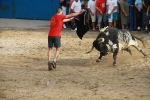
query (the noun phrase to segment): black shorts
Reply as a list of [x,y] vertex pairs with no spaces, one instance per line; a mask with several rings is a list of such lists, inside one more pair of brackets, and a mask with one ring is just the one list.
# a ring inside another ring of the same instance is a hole
[[51,48],[54,46],[55,48],[59,48],[61,45],[60,41],[60,37],[56,36],[48,36],[48,47]]

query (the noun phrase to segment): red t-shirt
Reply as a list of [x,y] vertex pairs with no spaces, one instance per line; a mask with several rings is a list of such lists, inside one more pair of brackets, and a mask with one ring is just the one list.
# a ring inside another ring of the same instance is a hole
[[[106,4],[106,0],[97,0],[96,3],[96,7],[98,7],[104,14],[106,10],[105,11],[106,7],[105,9]],[[96,13],[100,14],[99,10],[96,9]]]
[[63,23],[63,21],[66,17],[66,15],[62,15],[56,14],[53,16],[52,17],[50,21],[50,28],[48,36],[61,36],[61,32]]

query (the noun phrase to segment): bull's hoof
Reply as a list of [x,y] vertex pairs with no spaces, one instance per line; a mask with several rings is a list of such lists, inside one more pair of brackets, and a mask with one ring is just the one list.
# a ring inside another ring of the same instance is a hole
[[100,62],[100,59],[97,59],[96,62]]
[[113,64],[113,66],[116,66],[118,64]]
[[118,65],[114,62],[113,65],[114,66]]

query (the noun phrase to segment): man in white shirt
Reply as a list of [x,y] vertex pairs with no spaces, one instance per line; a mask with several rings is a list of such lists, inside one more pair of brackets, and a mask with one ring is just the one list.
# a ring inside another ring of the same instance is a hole
[[112,22],[114,22],[114,23],[113,27],[116,28],[116,23],[118,15],[117,4],[117,0],[107,0],[107,4],[106,2],[107,8],[107,13],[108,17],[109,27],[112,27]]
[[74,0],[74,1],[71,6],[71,12],[73,13],[82,11],[81,10],[81,4],[80,0]]
[[94,32],[95,31],[95,27],[96,15],[96,11],[95,0],[89,0],[88,5],[88,10],[89,10],[92,22],[92,26]]
[[[72,14],[73,13],[74,13],[82,11],[81,10],[81,4],[80,0],[74,0],[71,6],[71,10],[70,8]],[[77,30],[77,26],[74,30],[75,32]]]

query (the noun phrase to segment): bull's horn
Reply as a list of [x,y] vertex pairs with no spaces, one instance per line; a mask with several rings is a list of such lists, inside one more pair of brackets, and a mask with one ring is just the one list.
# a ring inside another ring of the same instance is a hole
[[98,41],[100,42],[104,42],[105,39],[103,38],[99,38]]

